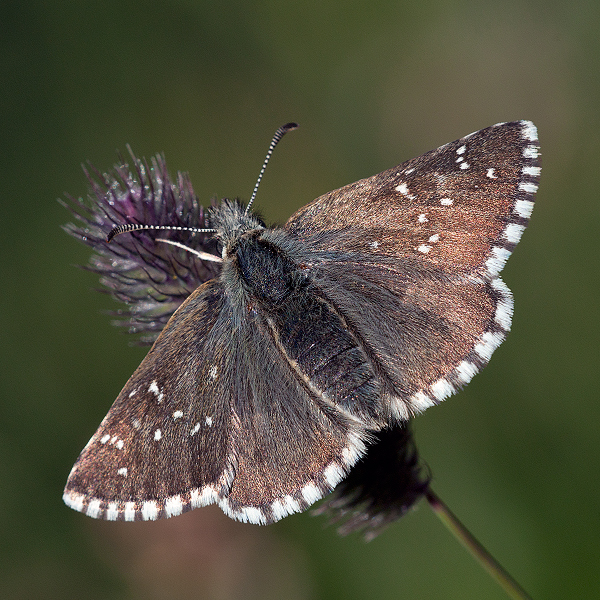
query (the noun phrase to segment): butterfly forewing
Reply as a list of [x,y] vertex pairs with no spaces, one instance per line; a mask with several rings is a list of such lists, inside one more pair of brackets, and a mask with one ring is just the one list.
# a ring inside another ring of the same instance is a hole
[[285,228],[315,250],[314,266],[322,290],[348,322],[349,329],[361,339],[388,392],[382,398],[397,417],[405,418],[449,396],[465,384],[485,365],[510,328],[513,307],[512,295],[498,274],[527,225],[540,172],[536,128],[528,121],[494,125],[377,175],[323,195],[291,216]]
[[[224,368],[224,355],[218,353],[218,327],[224,304],[221,288],[213,281],[198,288],[174,315],[147,356],[125,386],[104,420],[80,456],[69,478],[65,492],[65,501],[93,517],[130,520],[178,514],[195,502],[206,504],[228,489],[233,474],[228,437],[222,433],[229,430],[231,417],[229,398],[216,393],[219,372]],[[203,353],[204,361],[194,360],[197,352]]]
[[[286,229],[303,239],[309,239],[315,248],[338,249],[402,258],[417,257],[421,263],[437,265],[446,273],[475,272],[497,274],[528,222],[539,177],[537,131],[531,122],[523,121],[496,125],[479,131],[374,176],[325,194],[296,212],[287,222]],[[324,234],[341,231],[340,236]]]

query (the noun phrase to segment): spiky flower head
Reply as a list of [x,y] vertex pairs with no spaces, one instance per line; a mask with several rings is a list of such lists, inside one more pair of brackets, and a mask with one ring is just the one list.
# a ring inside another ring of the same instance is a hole
[[[149,162],[136,158],[130,148],[131,166],[122,158],[110,173],[102,174],[92,166],[84,170],[91,186],[87,199],[76,199],[67,195],[68,202],[60,202],[72,211],[78,223],[70,223],[64,226],[66,232],[93,248],[94,252],[86,268],[98,274],[105,291],[128,306],[112,313],[117,317],[115,324],[127,327],[129,332],[136,334],[139,343],[148,344],[153,342],[174,312],[196,287],[218,274],[220,267],[215,263],[199,260],[197,256],[184,249],[157,240],[156,232],[139,231],[117,236],[108,244],[107,235],[117,225],[134,223],[199,228],[205,227],[205,214],[193,189],[187,174],[178,172],[174,180],[169,176],[164,157],[158,154]],[[216,254],[216,243],[210,234],[177,232],[177,241],[191,248],[209,253]],[[167,238],[174,234],[165,230],[160,237]]]

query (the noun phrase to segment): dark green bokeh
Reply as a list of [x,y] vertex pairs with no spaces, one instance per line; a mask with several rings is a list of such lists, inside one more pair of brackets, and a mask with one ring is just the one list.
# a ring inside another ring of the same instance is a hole
[[394,2],[169,2],[164,4],[122,1],[101,3],[57,2],[4,3],[0,39],[0,129],[2,182],[2,325],[0,451],[0,598],[51,598],[504,598],[500,589],[453,540],[424,504],[367,546],[359,537],[339,538],[322,520],[299,514],[267,528],[232,523],[212,506],[163,523],[130,524],[96,522],[70,510],[61,503],[62,487],[73,461],[144,354],[112,327],[102,310],[115,307],[110,299],[92,291],[97,278],[71,266],[85,263],[90,252],[59,230],[69,217],[54,199],[64,194],[85,195],[87,187],[79,164],[87,159],[107,170],[128,142],[139,156],[164,151],[171,171],[189,170],[196,192],[208,202],[212,195],[248,197],[273,130],[293,119],[302,125],[278,147],[256,203],[267,219],[282,222],[297,208],[322,193],[384,169],[472,131],[500,121],[527,118],[538,125],[543,156],[542,181],[531,225],[503,274],[517,299],[513,333],[467,390],[415,420],[416,443],[434,473],[433,487],[473,532],[535,598],[593,598],[600,587],[598,340],[600,118],[599,113],[600,6],[596,1],[552,2]]

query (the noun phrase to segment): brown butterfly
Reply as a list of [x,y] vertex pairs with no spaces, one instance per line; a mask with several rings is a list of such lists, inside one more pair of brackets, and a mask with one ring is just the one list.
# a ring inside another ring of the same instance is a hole
[[[337,486],[381,432],[444,400],[465,385],[484,366],[509,331],[513,309],[512,294],[498,275],[529,222],[540,173],[537,128],[529,121],[502,123],[476,132],[374,176],[323,195],[296,212],[283,227],[268,227],[238,201],[224,200],[210,210],[199,251],[181,253],[177,261],[165,258],[157,249],[182,245],[176,240],[153,239],[147,231],[118,237],[144,236],[112,249],[125,266],[132,255],[159,261],[202,285],[169,305],[152,321],[135,320],[139,330],[156,331],[166,325],[72,468],[63,499],[71,507],[90,516],[112,520],[150,520],[174,515],[215,502],[233,519],[264,525],[305,509]],[[108,213],[86,221],[88,229],[69,228],[72,233],[94,235],[122,222],[112,233],[152,228],[203,228],[203,213],[196,210],[191,219],[169,207],[191,190],[184,178],[169,188],[157,162],[151,184],[162,189],[145,206],[140,226],[126,224],[136,195],[119,196]],[[120,280],[119,296],[143,305],[134,276]],[[100,257],[94,265],[107,279],[108,263]],[[159,293],[147,299],[146,309],[160,305]],[[140,181],[149,176],[141,161],[136,165]],[[270,151],[292,124],[279,129]],[[153,290],[170,283],[155,278]]]

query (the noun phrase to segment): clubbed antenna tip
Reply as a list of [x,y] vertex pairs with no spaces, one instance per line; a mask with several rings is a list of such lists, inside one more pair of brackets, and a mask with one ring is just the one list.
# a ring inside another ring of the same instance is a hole
[[290,122],[278,128],[273,137],[261,169],[252,194],[245,211],[248,214],[256,196],[258,189],[267,165],[270,159],[274,149],[285,134],[290,131],[298,128],[298,123]]

